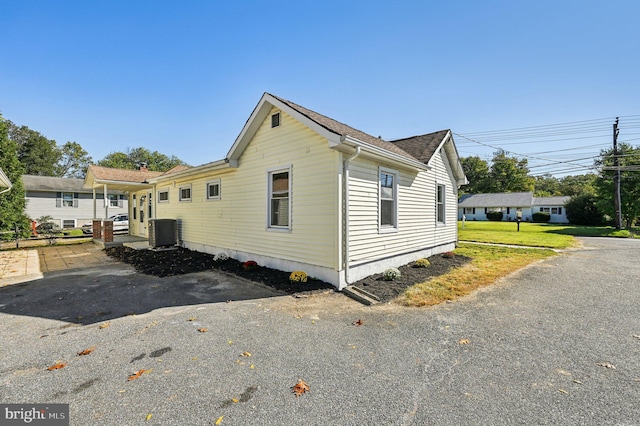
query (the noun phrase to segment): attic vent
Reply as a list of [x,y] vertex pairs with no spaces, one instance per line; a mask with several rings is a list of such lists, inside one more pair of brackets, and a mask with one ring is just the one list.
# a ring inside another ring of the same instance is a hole
[[280,125],[280,112],[278,112],[271,115],[271,128],[279,127]]

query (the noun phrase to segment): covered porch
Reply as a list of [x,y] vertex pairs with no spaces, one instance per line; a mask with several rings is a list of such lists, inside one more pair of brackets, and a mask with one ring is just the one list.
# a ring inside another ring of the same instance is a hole
[[[93,190],[93,207],[94,223],[100,221],[101,228],[104,223],[101,219],[106,219],[115,213],[110,209],[108,193],[113,192],[124,192],[128,199],[128,224],[127,235],[105,235],[101,232],[94,233],[94,242],[104,247],[116,246],[147,239],[147,223],[155,210],[153,204],[154,185],[147,181],[152,178],[164,174],[161,172],[149,171],[144,164],[137,170],[116,169],[92,165],[88,168],[84,183],[85,188]],[[96,194],[99,190],[105,194],[104,199],[104,205],[98,206]],[[145,193],[145,198],[135,196],[140,193]],[[127,237],[131,238],[130,242]]]

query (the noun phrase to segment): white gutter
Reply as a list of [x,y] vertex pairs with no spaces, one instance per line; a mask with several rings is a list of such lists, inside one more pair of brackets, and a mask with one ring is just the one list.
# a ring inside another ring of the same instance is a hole
[[355,147],[362,147],[367,153],[399,163],[410,166],[417,169],[424,170],[430,170],[432,167],[424,163],[417,160],[408,158],[404,156],[397,154],[376,146],[356,139],[349,136],[344,137],[344,142],[345,142]]
[[343,191],[344,195],[344,212],[343,245],[343,259],[345,278],[345,282],[348,286],[350,284],[349,277],[349,207],[349,163],[359,156],[361,154],[361,150],[360,146],[356,146],[355,153],[344,161],[343,182],[344,187]]

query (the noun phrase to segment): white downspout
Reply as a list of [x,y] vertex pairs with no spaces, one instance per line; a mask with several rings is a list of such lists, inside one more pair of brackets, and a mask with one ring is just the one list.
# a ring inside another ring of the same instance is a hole
[[343,173],[344,177],[344,212],[345,218],[344,218],[343,241],[343,257],[345,277],[345,282],[348,286],[350,282],[349,277],[349,163],[359,156],[361,152],[361,148],[357,146],[354,154],[344,161],[344,169]]

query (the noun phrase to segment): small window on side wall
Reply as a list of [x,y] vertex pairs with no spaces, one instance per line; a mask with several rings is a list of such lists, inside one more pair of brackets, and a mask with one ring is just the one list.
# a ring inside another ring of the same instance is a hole
[[436,212],[437,223],[441,224],[445,224],[445,193],[446,195],[445,189],[445,185],[439,184],[438,183],[437,188]]
[[169,202],[169,191],[165,189],[166,190],[159,190],[158,193],[158,202],[161,203],[165,203]]
[[291,192],[290,167],[289,169],[277,170],[268,172],[268,228],[273,229],[291,229],[290,217],[291,213],[291,206],[290,202]]
[[271,115],[271,128],[279,127],[280,125],[280,112],[278,112]]
[[221,183],[220,179],[216,179],[218,180],[211,181],[207,183],[207,200],[220,200],[221,198]]
[[179,189],[179,201],[182,202],[190,202],[192,198],[191,191],[191,185],[187,185],[189,186],[181,186]]
[[398,173],[394,170],[379,168],[379,232],[392,232],[397,231],[398,223],[397,217],[398,205],[398,196],[397,192],[398,180]]

